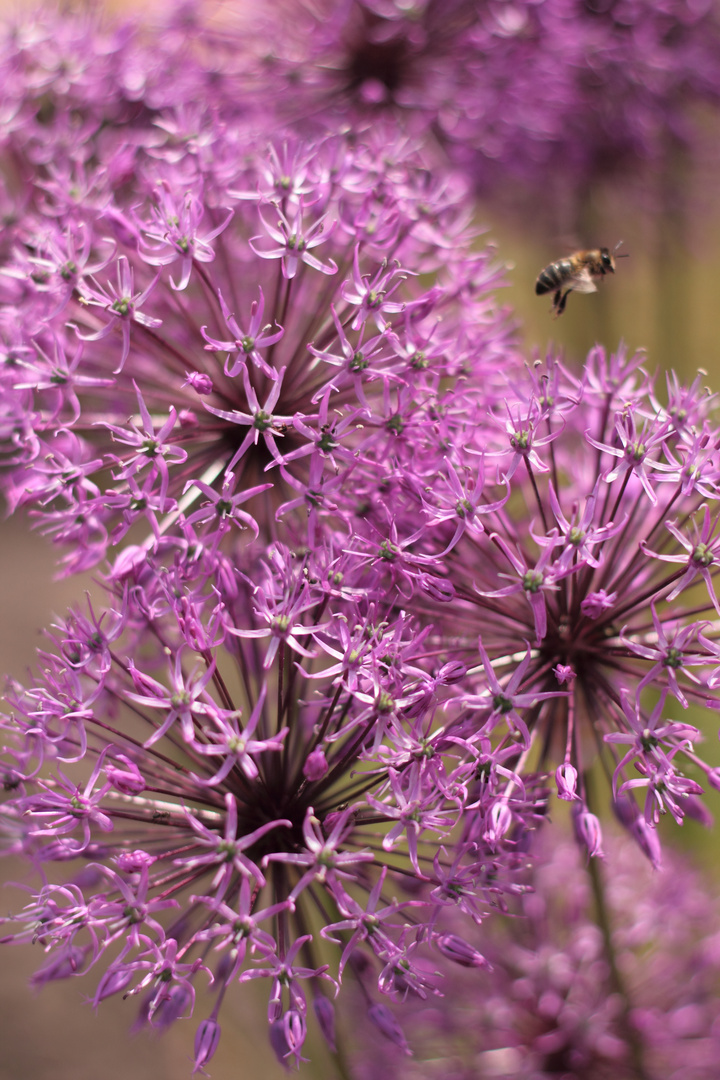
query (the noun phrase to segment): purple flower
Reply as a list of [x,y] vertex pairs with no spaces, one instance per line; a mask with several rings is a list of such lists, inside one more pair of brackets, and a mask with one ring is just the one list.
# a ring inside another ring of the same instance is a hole
[[[251,536],[261,527],[264,537],[315,538],[339,524],[373,536],[373,517],[386,518],[377,490],[403,470],[421,488],[443,460],[441,424],[456,422],[444,399],[459,373],[491,371],[498,355],[513,355],[512,328],[492,295],[502,275],[489,249],[476,254],[466,216],[466,190],[457,183],[434,201],[426,189],[427,156],[398,136],[383,147],[383,168],[376,167],[380,136],[318,138],[266,147],[253,126],[198,104],[160,123],[168,139],[158,138],[157,127],[137,130],[131,144],[113,126],[96,146],[93,125],[78,134],[83,155],[122,156],[125,180],[115,183],[110,169],[86,177],[70,205],[63,184],[49,186],[36,163],[27,162],[27,205],[11,227],[0,321],[12,359],[1,370],[3,483],[11,505],[31,505],[39,528],[74,550],[66,566],[71,571],[95,564],[137,524],[147,535],[138,539],[138,551],[153,551],[160,536],[177,536],[191,522],[199,544],[227,547],[225,515],[211,509],[234,499],[233,520]],[[24,253],[47,236],[63,235],[78,258],[68,287],[61,271],[41,290]],[[53,125],[43,135],[57,167],[77,161]],[[370,228],[376,214],[390,215],[392,229]],[[18,156],[30,153],[19,131],[12,135]],[[477,516],[485,512],[473,489],[466,495]],[[273,247],[253,235],[264,222]],[[281,166],[298,172],[286,186]],[[200,146],[188,129],[203,132]]]
[[[601,176],[655,165],[668,154],[668,131],[673,148],[698,150],[704,139],[699,125],[692,123],[691,102],[717,102],[720,94],[719,27],[712,4],[689,7],[681,0],[616,6],[584,3],[580,0],[526,0],[487,7],[463,0],[405,5],[374,0],[326,1],[310,9],[294,0],[287,0],[256,13],[255,20],[239,22],[228,38],[239,49],[250,46],[259,60],[250,69],[279,114],[297,126],[349,122],[356,128],[372,125],[400,126],[421,138],[430,130],[453,163],[468,171],[481,190],[504,193],[519,179],[525,199],[531,188],[533,209],[539,197],[568,204],[568,191],[584,191]],[[567,182],[548,192],[547,178],[552,172]]]
[[[594,350],[579,374],[551,362],[546,371],[507,377],[503,413],[530,417],[544,439],[533,446],[538,462],[524,461],[494,411],[487,414],[488,384],[475,393],[465,385],[464,424],[451,427],[440,483],[397,496],[390,518],[396,535],[423,512],[426,527],[414,538],[413,551],[455,594],[450,606],[428,596],[422,603],[435,625],[433,641],[470,668],[461,692],[465,707],[447,735],[475,748],[488,790],[477,794],[483,817],[476,830],[489,841],[522,824],[521,789],[529,768],[556,773],[559,796],[578,806],[578,830],[590,852],[599,852],[598,805],[588,805],[587,776],[600,756],[617,793],[645,799],[636,809],[651,829],[666,811],[678,821],[691,812],[709,766],[694,749],[700,731],[673,716],[691,703],[717,708],[717,651],[712,630],[716,620],[717,521],[698,485],[714,488],[720,473],[718,453],[697,456],[698,431],[704,432],[704,446],[717,446],[717,427],[706,395],[681,392],[697,425],[674,426],[669,413],[653,405],[652,382],[635,360]],[[447,468],[463,483],[474,474],[473,489],[483,492],[482,525],[460,530],[444,511]],[[685,470],[670,464],[691,460],[698,466],[696,485],[687,489]],[[508,779],[496,770],[501,759],[518,779]],[[626,452],[640,438],[643,452]],[[650,688],[661,696],[652,703],[645,694]],[[702,577],[705,589],[693,588]]]
[[[161,538],[156,550],[105,579],[110,605],[100,616],[78,612],[57,622],[37,680],[9,693],[12,715],[2,718],[4,774],[13,778],[3,809],[4,820],[19,827],[17,844],[42,875],[24,910],[8,918],[6,941],[27,939],[43,911],[44,943],[56,960],[37,976],[39,983],[91,971],[99,976],[94,1005],[117,993],[141,997],[141,1021],[161,1028],[192,1012],[197,977],[207,977],[218,996],[216,1007],[196,1030],[195,1071],[202,1069],[217,1048],[220,1002],[240,984],[261,979],[269,983],[269,1038],[280,1059],[300,1061],[306,1033],[307,991],[326,981],[336,994],[350,964],[372,1003],[377,993],[398,999],[438,989],[416,954],[423,943],[467,966],[482,967],[485,961],[446,921],[456,903],[475,916],[513,887],[518,861],[512,842],[499,827],[490,842],[459,835],[465,808],[475,814],[477,750],[444,734],[457,707],[462,665],[442,663],[410,616],[389,609],[383,577],[359,554],[343,553],[341,574],[331,546],[299,554],[273,544],[261,560],[244,557],[245,574],[227,570],[221,551]],[[79,855],[90,863],[67,884],[54,876]],[[397,1042],[387,1007],[374,1002],[375,1022]],[[334,1042],[328,1003],[315,1008],[324,1037]],[[444,848],[453,836],[454,889],[449,889]],[[75,762],[90,775],[80,785],[65,775],[66,762]],[[363,646],[355,656],[347,648],[357,626]],[[355,960],[361,948],[367,959],[361,975]],[[395,897],[404,880],[415,895]]]
[[130,351],[130,322],[134,321],[144,328],[154,329],[162,325],[162,320],[148,315],[140,310],[158,281],[159,274],[141,291],[135,292],[133,271],[126,257],[122,255],[117,259],[117,285],[109,283],[105,288],[93,278],[89,278],[80,289],[79,303],[85,306],[94,306],[102,308],[110,317],[109,321],[95,332],[83,333],[76,327],[78,335],[82,341],[94,341],[103,340],[116,329],[120,330],[122,341],[121,357],[115,373],[121,372]]
[[[354,1037],[353,1070],[360,1080],[383,1080],[389,1069],[400,1079],[437,1077],[439,1061],[446,1075],[552,1080],[560,1074],[571,1080],[601,1080],[610,1075],[663,1077],[687,1074],[702,1080],[713,1080],[718,1046],[715,1003],[720,966],[717,938],[720,925],[714,891],[686,859],[671,851],[665,872],[638,865],[633,842],[610,834],[600,880],[594,885],[572,841],[555,833],[544,837],[527,881],[533,887],[518,899],[514,917],[508,919],[501,935],[496,918],[472,930],[459,954],[445,953],[440,960],[445,978],[445,996],[431,1004],[411,998],[402,1013],[404,1034],[396,1051],[372,1038],[372,1024],[362,1024]],[[466,967],[462,958],[478,953],[486,964]],[[409,1044],[414,1049],[411,1063],[403,1053]],[[597,915],[598,895],[602,898],[602,924]]]

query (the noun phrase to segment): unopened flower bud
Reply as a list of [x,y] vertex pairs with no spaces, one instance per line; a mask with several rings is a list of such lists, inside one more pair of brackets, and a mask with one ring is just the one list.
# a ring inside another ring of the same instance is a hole
[[602,833],[600,823],[597,817],[586,809],[582,803],[578,802],[573,805],[573,824],[577,841],[587,848],[589,856],[604,856],[602,849]]
[[402,1030],[399,1024],[391,1011],[385,1004],[375,1003],[368,1008],[368,1017],[383,1035],[395,1044],[406,1054],[411,1056],[411,1052]]
[[603,588],[596,592],[588,594],[581,604],[581,610],[582,614],[591,619],[596,619],[605,611],[612,607],[617,598],[617,593],[607,593]]
[[119,869],[125,872],[130,873],[140,872],[143,868],[151,866],[156,861],[154,856],[140,849],[129,852],[124,852],[117,856],[114,860]]
[[571,684],[577,676],[576,672],[572,668],[571,666],[563,664],[557,664],[552,670],[557,680],[560,685]]
[[194,371],[189,373],[186,372],[186,379],[182,386],[190,386],[194,391],[200,395],[208,395],[212,393],[213,385],[211,378],[207,374],[200,372]]
[[110,970],[105,973],[101,978],[94,997],[92,1003],[95,1007],[103,1000],[125,989],[132,979],[134,974],[131,968],[123,968],[115,971]]
[[492,847],[500,841],[507,833],[512,823],[512,814],[506,802],[499,801],[494,803],[490,811],[488,824],[484,834],[484,838],[488,844]]
[[324,994],[317,994],[313,999],[313,1009],[321,1031],[324,1038],[330,1049],[334,1052],[336,1048],[335,1043],[335,1013],[333,1004]]
[[324,752],[320,749],[316,749],[309,754],[303,766],[303,774],[308,781],[316,781],[321,779],[327,774],[329,766]]
[[578,775],[576,769],[571,764],[566,762],[559,766],[556,771],[557,794],[559,799],[567,801],[572,801],[579,798],[576,791]]
[[182,429],[190,429],[198,427],[199,423],[196,413],[190,409],[183,409],[178,412],[178,420],[179,424]]
[[419,582],[423,591],[436,601],[444,603],[449,603],[455,598],[455,589],[451,582],[446,579],[427,573],[419,575]]
[[435,945],[442,954],[454,962],[464,967],[484,968],[491,971],[491,966],[482,954],[462,938],[452,933],[446,933],[435,938]]
[[643,852],[651,863],[654,869],[660,869],[662,865],[662,851],[660,841],[656,829],[649,825],[642,814],[637,814],[631,829],[631,833]]
[[446,685],[452,685],[462,680],[465,676],[467,672],[467,666],[459,661],[451,661],[441,666],[437,675],[437,682]]
[[127,795],[136,795],[143,791],[146,786],[145,781],[137,765],[126,756],[120,754],[115,758],[126,767],[121,769],[111,762],[105,765],[107,779],[115,790]]
[[209,1018],[200,1023],[196,1032],[194,1044],[195,1064],[192,1075],[201,1070],[211,1060],[215,1053],[219,1043],[221,1032],[220,1026],[216,1020]]

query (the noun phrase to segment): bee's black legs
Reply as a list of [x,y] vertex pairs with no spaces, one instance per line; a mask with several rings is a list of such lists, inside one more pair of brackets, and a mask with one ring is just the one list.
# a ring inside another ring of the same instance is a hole
[[555,317],[559,316],[564,312],[567,300],[567,298],[572,290],[569,289],[563,293],[559,289],[555,294],[553,300],[553,309]]

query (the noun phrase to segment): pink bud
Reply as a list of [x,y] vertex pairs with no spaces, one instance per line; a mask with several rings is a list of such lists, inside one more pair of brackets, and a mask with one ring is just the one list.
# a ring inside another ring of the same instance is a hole
[[435,945],[442,954],[454,962],[465,967],[484,968],[491,971],[491,966],[481,953],[474,948],[462,938],[454,934],[448,933],[435,938]]
[[383,103],[387,98],[388,93],[387,88],[381,80],[372,77],[364,79],[359,89],[359,95],[364,103],[370,105],[378,105]]
[[449,603],[455,598],[455,589],[451,582],[444,578],[427,573],[424,573],[419,576],[419,582],[422,589],[427,594],[433,599],[439,602]]
[[133,969],[128,967],[113,971],[107,971],[101,978],[95,995],[92,1002],[95,1007],[103,1000],[125,989],[132,979],[134,975]]
[[483,837],[492,848],[503,838],[510,828],[512,824],[512,814],[506,802],[502,801],[495,802],[490,811],[488,823]]
[[113,564],[110,575],[111,580],[118,580],[130,574],[137,568],[143,565],[147,558],[147,552],[145,548],[137,545],[129,545],[118,557]]
[[559,684],[571,683],[577,676],[575,671],[568,665],[558,664],[552,670]]
[[612,593],[608,594],[603,588],[594,593],[590,593],[581,603],[581,610],[582,614],[591,619],[596,619],[605,611],[612,607],[617,599],[617,593]]
[[571,764],[566,762],[557,768],[555,776],[556,778],[558,798],[567,801],[572,801],[579,798],[576,792],[578,775],[576,770]]
[[39,988],[50,982],[68,978],[79,973],[83,967],[86,955],[89,951],[89,947],[67,946],[54,953],[50,962],[30,976],[30,983],[33,988]]
[[284,1067],[288,1067],[288,1059],[291,1055],[295,1057],[298,1064],[302,1060],[301,1051],[306,1035],[306,1027],[304,1018],[297,1010],[291,1009],[284,1013],[283,1017],[272,1022],[270,1026],[270,1042],[278,1060]]
[[467,666],[459,661],[451,661],[441,666],[438,672],[437,679],[438,683],[445,685],[451,685],[462,680],[465,676],[467,672]]
[[651,863],[654,869],[660,869],[662,865],[662,854],[660,841],[656,829],[649,825],[642,814],[638,814],[631,830],[633,836]]
[[184,429],[192,428],[196,428],[199,423],[196,413],[192,410],[188,409],[181,409],[178,414],[178,419],[180,427]]
[[202,1069],[213,1057],[217,1049],[220,1040],[221,1030],[216,1020],[209,1018],[200,1023],[196,1032],[194,1044],[195,1064],[193,1075]]
[[190,386],[194,391],[200,395],[208,395],[212,393],[213,385],[211,378],[207,374],[200,372],[194,371],[190,373],[186,372],[186,379],[182,386]]
[[336,1048],[335,1043],[335,1018],[334,1007],[332,1003],[327,997],[322,994],[318,994],[313,999],[313,1007],[321,1032],[331,1051],[335,1052]]
[[603,857],[602,844],[602,833],[600,823],[597,817],[586,809],[581,802],[573,804],[573,821],[576,837],[587,849],[589,855]]
[[138,849],[130,852],[124,852],[116,857],[114,861],[120,870],[129,873],[140,872],[144,867],[148,867],[155,862],[155,857],[142,850]]
[[322,779],[327,773],[329,768],[325,754],[321,749],[316,749],[309,754],[305,762],[303,769],[303,775],[310,781],[316,781]]
[[401,1028],[390,1009],[385,1004],[377,1003],[370,1006],[368,1010],[368,1017],[383,1035],[395,1044],[406,1054],[411,1056],[411,1052]]
[[111,762],[105,765],[105,772],[108,780],[114,789],[126,795],[135,795],[144,790],[146,786],[145,781],[137,765],[124,755],[118,754],[116,760],[122,762],[126,767],[121,769]]

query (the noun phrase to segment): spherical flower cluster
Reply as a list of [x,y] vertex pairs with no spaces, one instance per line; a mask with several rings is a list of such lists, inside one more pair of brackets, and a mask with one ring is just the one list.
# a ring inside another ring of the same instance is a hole
[[139,997],[141,1020],[161,1028],[192,1013],[197,979],[209,982],[218,999],[197,1030],[195,1071],[206,1066],[219,1040],[219,1015],[224,995],[250,980],[268,980],[270,1040],[281,1062],[302,1060],[309,997],[325,1040],[333,1047],[333,1004],[346,968],[361,984],[373,1021],[387,1034],[387,999],[438,990],[426,965],[415,962],[420,946],[450,956],[463,942],[445,928],[450,911],[458,910],[470,926],[517,888],[515,870],[525,859],[516,839],[490,846],[475,838],[455,843],[458,823],[474,796],[476,760],[446,734],[462,665],[442,662],[410,616],[395,609],[364,559],[320,548],[299,558],[277,544],[242,574],[217,554],[167,542],[165,566],[151,558],[110,584],[115,597],[98,617],[92,608],[71,613],[53,631],[54,651],[42,655],[42,672],[33,684],[9,693],[12,715],[4,720],[4,815],[11,851],[26,855],[42,873],[42,884],[15,918],[6,919],[5,941],[37,941],[48,955],[34,983],[99,973],[93,1005],[114,994]]
[[702,136],[692,122],[690,102],[717,102],[720,95],[720,26],[712,3],[687,4],[686,0],[543,0],[515,0],[511,3],[472,3],[467,0],[420,0],[414,4],[387,0],[328,0],[312,6],[292,0],[262,11],[255,49],[263,64],[251,70],[254,80],[265,70],[266,89],[295,120],[321,124],[343,112],[357,123],[387,113],[427,137],[427,133],[470,171],[479,187],[501,191],[511,175],[542,187],[542,195],[571,198],[583,184],[644,161],[664,161],[670,146],[690,146]]
[[[720,922],[708,883],[674,852],[665,873],[639,870],[631,843],[611,836],[608,846],[602,918],[597,916],[597,895],[572,843],[554,834],[552,844],[540,844],[542,854],[532,875],[534,889],[520,901],[520,918],[508,919],[501,931],[497,918],[472,937],[472,944],[485,955],[492,972],[447,967],[447,997],[424,1002],[416,999],[405,1011],[404,1024],[416,1052],[411,1063],[397,1053],[391,1067],[398,1078],[532,1080],[603,1080],[615,1076],[665,1080],[709,1080],[716,1075],[720,1038],[716,1006],[720,974]],[[387,1056],[369,1042],[356,1057],[355,1074],[359,1080],[380,1080],[388,1074]]]
[[[99,11],[60,14],[51,5],[17,17],[1,30],[0,62],[6,94],[1,141],[27,146],[32,164],[46,166],[54,180],[93,200],[104,164],[87,176],[75,166],[91,158],[80,150],[90,140],[101,148],[103,162],[119,128],[129,135],[128,143],[112,155],[112,169],[122,184],[131,179],[135,129],[152,124],[157,141],[188,142],[199,155],[208,150],[204,101],[225,121],[252,118],[265,136],[290,128],[315,134],[373,127],[381,118],[423,142],[440,168],[449,158],[469,172],[478,188],[503,194],[510,176],[532,186],[538,198],[557,205],[574,201],[590,182],[647,163],[675,162],[679,149],[696,149],[704,137],[694,108],[720,100],[720,26],[711,0],[554,0],[499,3],[439,0],[326,0],[314,5],[288,0],[270,5],[211,5],[191,0],[148,18],[129,15],[113,21]],[[71,152],[72,165],[52,160],[56,140]],[[17,213],[12,180],[6,211]]]
[[[491,798],[516,789],[524,772],[554,773],[558,797],[572,804],[577,831],[592,854],[601,853],[600,828],[585,779],[599,757],[612,789],[615,810],[654,864],[661,860],[655,824],[667,812],[680,824],[686,814],[708,818],[698,798],[705,784],[720,787],[719,775],[695,751],[701,732],[683,716],[690,703],[718,709],[720,604],[715,593],[720,557],[717,506],[720,473],[720,430],[712,417],[712,400],[698,379],[688,388],[669,377],[667,404],[659,402],[640,356],[608,355],[597,346],[577,373],[550,359],[510,375],[503,395],[492,404],[485,388],[464,391],[465,438],[447,447],[443,473],[421,493],[421,508],[410,491],[396,499],[395,532],[403,536],[422,512],[426,528],[415,532],[414,558],[423,552],[434,574],[455,597],[453,605],[439,604],[426,593],[417,603],[442,629],[442,646],[469,667],[469,682],[463,685],[465,710],[453,731],[473,748]],[[510,806],[497,809],[499,831],[510,829],[517,820]]]
[[[2,371],[4,492],[10,507],[30,506],[41,529],[67,548],[67,571],[92,567],[133,529],[144,528],[149,551],[180,519],[208,544],[233,527],[269,538],[308,520],[310,544],[323,520],[358,522],[373,508],[381,484],[401,469],[422,479],[437,470],[442,455],[440,420],[449,382],[464,373],[489,374],[512,352],[511,329],[493,294],[503,275],[490,247],[475,251],[462,182],[428,173],[421,155],[400,138],[388,144],[382,132],[358,141],[339,136],[304,143],[289,137],[268,148],[251,128],[220,119],[209,106],[202,111],[203,143],[193,141],[190,117],[176,111],[172,124],[135,126],[132,142],[121,125],[106,134],[102,169],[93,164],[101,118],[77,135],[72,153],[52,131],[42,133],[52,161],[22,176],[24,206],[10,233],[1,279],[5,303],[0,319],[4,342]],[[32,127],[22,134],[27,156],[40,136]]]

